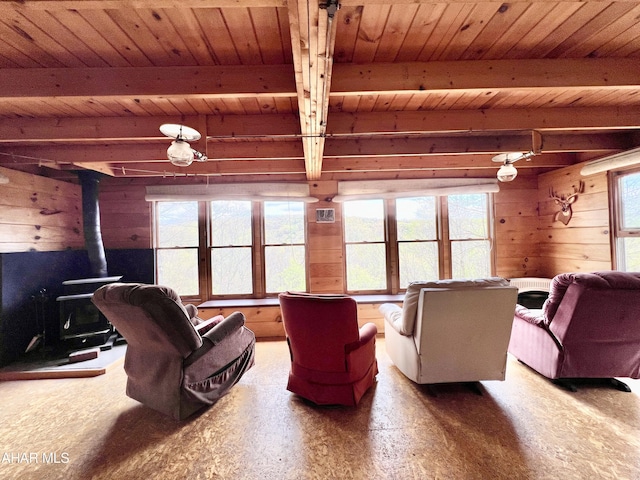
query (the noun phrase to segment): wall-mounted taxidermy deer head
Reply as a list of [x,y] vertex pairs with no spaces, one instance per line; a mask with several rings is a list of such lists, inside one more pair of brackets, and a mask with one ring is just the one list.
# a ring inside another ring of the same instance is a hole
[[559,221],[566,225],[568,224],[572,216],[572,210],[571,206],[577,199],[578,194],[584,192],[584,182],[580,180],[578,187],[573,186],[574,192],[567,195],[559,195],[550,188],[549,197],[553,199],[556,204],[560,205],[561,210],[555,213],[554,217],[554,221]]

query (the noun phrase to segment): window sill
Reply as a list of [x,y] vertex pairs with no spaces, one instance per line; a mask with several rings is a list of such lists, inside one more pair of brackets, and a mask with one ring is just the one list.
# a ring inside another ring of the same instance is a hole
[[[196,306],[199,308],[224,308],[247,307],[279,306],[279,300],[274,296],[269,298],[255,299],[236,299],[214,300],[206,301]],[[355,299],[358,304],[364,304],[393,303],[402,302],[404,298],[404,294],[397,295],[350,295]]]

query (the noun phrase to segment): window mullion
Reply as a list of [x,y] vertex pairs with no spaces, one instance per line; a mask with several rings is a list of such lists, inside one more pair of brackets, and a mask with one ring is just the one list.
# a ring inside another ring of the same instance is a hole
[[386,242],[388,248],[386,249],[387,253],[386,259],[387,265],[387,287],[391,294],[399,293],[400,289],[399,270],[398,236],[397,229],[397,223],[396,204],[394,199],[388,199],[385,205],[387,210],[385,229],[387,237]]
[[495,247],[496,243],[495,220],[495,203],[493,194],[487,194],[487,232],[489,244],[491,274],[496,275],[497,268],[496,265],[497,252]]
[[253,284],[254,296],[261,298],[265,296],[266,288],[265,267],[265,246],[264,223],[264,206],[263,202],[252,202],[252,232],[253,236],[252,247],[252,254],[254,273],[253,278],[254,286]]
[[201,299],[210,299],[212,289],[210,279],[211,279],[210,268],[210,240],[209,230],[210,226],[209,217],[209,202],[202,201],[198,203],[198,232],[199,236],[198,253],[199,290]]
[[440,196],[438,204],[437,216],[440,253],[439,258],[440,277],[445,279],[453,277],[452,276],[451,242],[449,236],[449,225],[448,204],[446,196]]

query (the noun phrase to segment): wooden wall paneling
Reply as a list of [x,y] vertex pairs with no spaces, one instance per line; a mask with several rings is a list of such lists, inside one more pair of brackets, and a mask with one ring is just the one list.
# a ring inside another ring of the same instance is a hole
[[[539,203],[540,256],[545,269],[542,275],[550,277],[563,272],[608,270],[612,268],[611,249],[611,231],[610,224],[607,177],[605,173],[595,175],[588,177],[582,177],[579,172],[583,164],[578,164],[539,175],[538,197]],[[569,195],[578,187],[584,181],[584,192],[579,194],[572,206],[573,216],[567,225],[554,220],[554,215],[561,209],[549,195],[551,190],[560,195]]]
[[[368,303],[366,304],[358,304],[358,323],[360,327],[367,323],[373,323],[376,325],[379,335],[384,333],[384,316],[380,313],[379,308],[381,304],[377,303]],[[398,303],[399,307],[403,304]]]
[[541,269],[540,260],[540,251],[538,243],[538,201],[537,175],[522,172],[513,182],[500,184],[500,191],[494,195],[496,267],[496,274],[503,277],[510,278],[530,276],[538,276]]
[[135,248],[145,249],[152,248],[153,242],[151,204],[145,200],[145,187],[138,185],[134,186],[111,184],[107,181],[100,185],[100,194],[99,199],[100,205],[101,227],[103,241],[106,248],[116,248],[120,249],[129,248]]
[[[246,321],[245,326],[254,332],[257,338],[263,339],[274,338],[285,338],[285,333],[279,306],[263,306],[259,307],[198,308],[198,316],[206,320],[214,316],[219,315],[227,316],[236,311],[240,311],[245,315]],[[358,324],[361,326],[369,322],[374,323],[378,330],[378,335],[384,334],[384,320],[379,310],[380,303],[367,303],[365,304],[358,304]]]
[[9,183],[0,185],[0,253],[20,252],[32,250],[45,251],[55,251],[84,247],[84,241],[82,223],[81,190],[79,185],[8,169],[0,168],[0,173],[9,178]]
[[265,306],[261,307],[246,307],[212,308],[199,308],[198,315],[200,318],[207,319],[217,315],[222,315],[226,317],[236,311],[240,311],[245,315],[246,321],[245,326],[254,332],[257,338],[267,338],[274,337],[283,338],[285,335],[279,306]]
[[[342,211],[341,204],[330,201],[337,193],[337,181],[317,181],[310,184],[310,194],[319,199],[319,202],[307,204],[307,244],[309,259],[309,290],[314,293],[340,293],[345,291],[346,285],[343,263],[344,250],[343,241]],[[335,209],[335,223],[316,223],[316,210],[320,208],[330,208]]]

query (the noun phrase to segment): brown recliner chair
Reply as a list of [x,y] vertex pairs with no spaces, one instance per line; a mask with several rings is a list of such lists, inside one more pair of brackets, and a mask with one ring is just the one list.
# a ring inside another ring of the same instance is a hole
[[255,335],[244,326],[244,315],[238,311],[225,318],[218,316],[204,322],[197,317],[197,308],[191,305],[184,306],[176,292],[169,287],[139,284],[111,283],[100,288],[94,293],[92,301],[115,327],[128,343],[124,367],[128,377],[126,394],[130,397],[154,409],[180,420],[184,419],[202,408],[213,404],[231,388],[254,363]]
[[357,318],[357,306],[354,298],[344,295],[321,295],[287,292],[279,295],[282,317],[291,356],[291,368],[286,389],[318,405],[339,405],[356,406],[367,390],[371,387],[378,372],[375,350],[375,338],[378,328],[372,323],[368,323],[359,328]]

